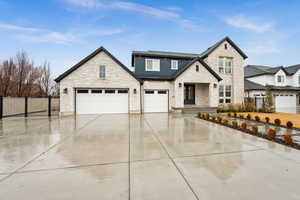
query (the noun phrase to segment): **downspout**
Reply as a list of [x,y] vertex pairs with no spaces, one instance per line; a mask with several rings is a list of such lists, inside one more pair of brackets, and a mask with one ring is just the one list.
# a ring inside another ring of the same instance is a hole
[[142,114],[143,113],[142,108],[142,82],[140,82],[140,113]]

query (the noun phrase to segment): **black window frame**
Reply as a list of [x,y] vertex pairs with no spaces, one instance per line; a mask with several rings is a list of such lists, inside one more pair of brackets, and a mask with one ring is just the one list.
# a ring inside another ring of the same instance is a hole
[[89,90],[87,89],[77,89],[77,94],[88,94],[89,92]]
[[93,94],[102,94],[103,93],[101,89],[92,89],[91,92]]
[[167,94],[167,91],[165,90],[159,90],[158,89],[157,94]]
[[154,94],[154,90],[145,90],[145,94]]
[[104,93],[107,94],[115,94],[116,92],[116,90],[114,89],[105,89]]
[[124,89],[120,89],[116,92],[119,94],[128,94],[128,90]]

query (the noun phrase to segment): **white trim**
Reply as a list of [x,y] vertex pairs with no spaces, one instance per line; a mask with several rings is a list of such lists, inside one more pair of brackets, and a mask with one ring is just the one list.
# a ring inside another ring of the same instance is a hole
[[160,71],[160,60],[158,59],[145,59],[145,71]]
[[174,70],[178,70],[178,60],[171,60],[171,69]]

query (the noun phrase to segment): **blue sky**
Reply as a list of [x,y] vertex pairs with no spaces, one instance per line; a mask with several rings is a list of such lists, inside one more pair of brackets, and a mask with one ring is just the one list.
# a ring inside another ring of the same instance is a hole
[[294,0],[285,1],[275,0],[232,0],[222,1],[178,0],[150,1],[142,0],[138,1],[122,0],[49,0],[45,1],[33,0],[0,0],[0,61],[15,55],[17,51],[24,50],[39,64],[46,60],[50,62],[54,77],[63,72],[86,56],[98,47],[103,46],[129,67],[131,50],[160,50],[199,53],[227,35],[248,55],[247,64],[259,64],[275,66],[296,64],[300,63],[299,54],[300,39],[299,35],[300,31],[300,11],[300,1]]

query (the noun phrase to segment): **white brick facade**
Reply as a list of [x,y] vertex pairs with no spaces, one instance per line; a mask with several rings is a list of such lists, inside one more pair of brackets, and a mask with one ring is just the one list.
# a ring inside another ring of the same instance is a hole
[[[104,52],[102,51],[70,74],[60,81],[60,95],[61,93],[60,102],[60,111],[62,115],[69,114],[74,114],[75,110],[75,88],[129,88],[129,112],[134,113],[140,113],[140,83],[109,56]],[[99,78],[99,69],[100,65],[106,65],[106,77],[104,81]],[[66,87],[68,89],[68,93],[64,95],[63,91]],[[133,93],[134,89],[136,89],[136,94]]]

